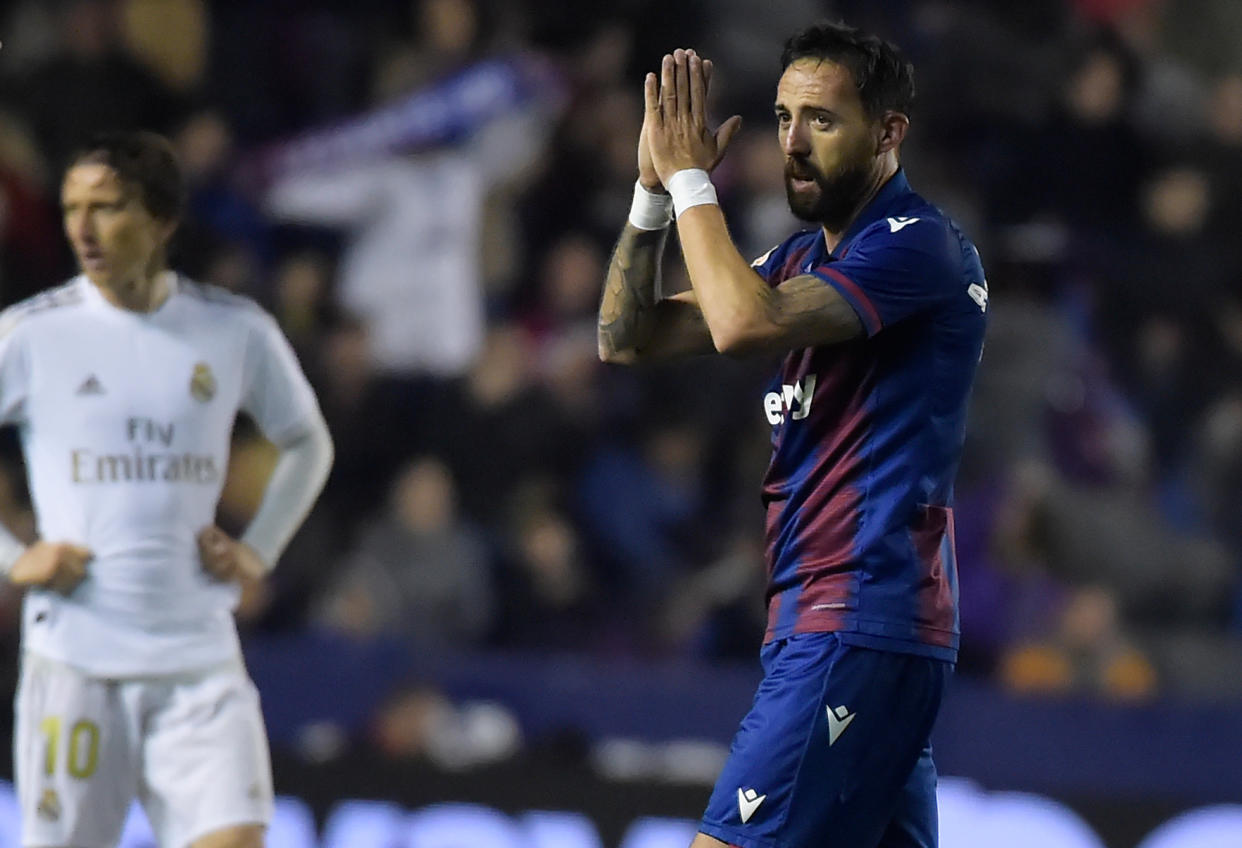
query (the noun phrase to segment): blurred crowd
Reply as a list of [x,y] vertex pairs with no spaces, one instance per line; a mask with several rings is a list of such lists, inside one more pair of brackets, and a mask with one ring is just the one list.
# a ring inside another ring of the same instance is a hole
[[[598,363],[594,316],[609,254],[632,196],[643,75],[673,46],[694,46],[717,63],[713,94],[719,119],[740,112],[747,123],[714,178],[736,242],[755,257],[801,226],[788,215],[770,106],[784,37],[817,17],[843,18],[901,43],[915,63],[919,97],[903,159],[914,187],[947,210],[979,244],[990,279],[990,328],[956,497],[965,674],[991,677],[1014,692],[1242,698],[1242,224],[1242,5],[1230,0],[921,0],[755,3],[744,0],[623,0],[607,5],[500,0],[23,0],[6,4],[0,25],[0,296],[9,305],[74,273],[59,227],[57,182],[66,157],[90,130],[140,126],[173,138],[189,179],[190,203],[173,259],[191,277],[253,296],[278,318],[312,380],[337,444],[337,463],[320,502],[265,589],[246,597],[238,616],[249,635],[328,629],[356,639],[399,638],[413,650],[564,650],[602,656],[753,659],[763,632],[762,514],[757,497],[769,442],[760,400],[774,362],[709,358],[632,371]],[[226,527],[244,526],[274,460],[272,448],[241,421],[220,516]],[[34,533],[13,435],[4,443],[0,514],[16,531]],[[3,597],[5,639],[16,646],[16,597]],[[662,282],[667,292],[689,285],[673,256]]]

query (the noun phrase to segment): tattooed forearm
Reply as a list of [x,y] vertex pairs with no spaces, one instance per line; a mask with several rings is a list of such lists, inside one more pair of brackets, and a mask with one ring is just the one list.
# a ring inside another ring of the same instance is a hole
[[658,297],[656,285],[660,259],[664,251],[668,230],[642,231],[627,223],[615,248],[608,270],[598,318],[598,339],[600,358],[606,361],[630,360],[650,340]]

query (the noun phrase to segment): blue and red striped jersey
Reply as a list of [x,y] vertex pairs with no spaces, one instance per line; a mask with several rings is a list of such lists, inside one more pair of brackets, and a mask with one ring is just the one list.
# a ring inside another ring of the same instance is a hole
[[955,660],[959,639],[952,502],[954,480],[964,440],[968,396],[982,351],[988,291],[977,249],[947,217],[913,191],[900,169],[859,215],[834,251],[828,252],[822,229],[797,233],[753,264],[772,287],[798,275],[814,275],[837,290],[858,314],[866,335],[849,342],[791,351],[763,402],[772,429],[772,458],[763,483],[768,567],[768,641],[801,632],[837,631],[845,643]]

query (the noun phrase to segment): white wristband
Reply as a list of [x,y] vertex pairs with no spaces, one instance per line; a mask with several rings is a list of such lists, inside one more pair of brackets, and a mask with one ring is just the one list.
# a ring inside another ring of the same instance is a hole
[[718,205],[717,194],[707,172],[702,169],[685,169],[675,173],[668,181],[667,187],[678,219],[689,208],[700,205]]
[[629,222],[638,229],[649,231],[662,230],[672,223],[673,200],[669,194],[648,191],[641,183],[636,181],[633,200],[629,215]]

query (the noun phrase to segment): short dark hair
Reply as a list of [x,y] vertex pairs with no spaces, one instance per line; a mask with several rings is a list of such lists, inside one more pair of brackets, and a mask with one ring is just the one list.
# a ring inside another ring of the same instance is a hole
[[865,111],[870,118],[877,118],[890,109],[910,116],[915,97],[913,66],[896,45],[843,23],[821,22],[810,26],[791,36],[786,42],[781,57],[782,71],[795,61],[806,58],[832,61],[849,69],[852,75]]
[[149,131],[109,131],[93,135],[69,159],[68,168],[81,164],[103,164],[113,169],[123,184],[137,188],[143,206],[153,217],[166,221],[177,221],[182,216],[186,201],[186,192],[181,168],[171,143],[163,136]]

